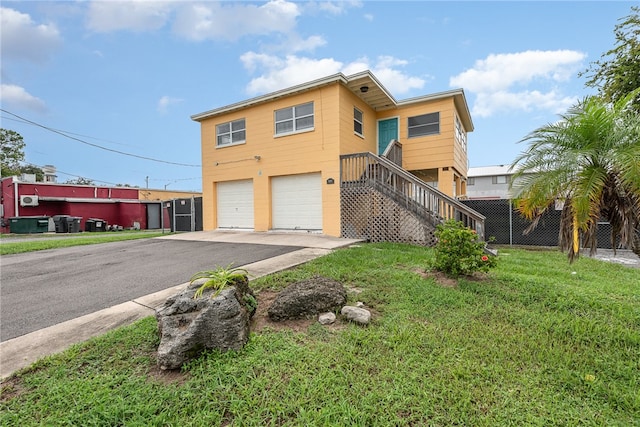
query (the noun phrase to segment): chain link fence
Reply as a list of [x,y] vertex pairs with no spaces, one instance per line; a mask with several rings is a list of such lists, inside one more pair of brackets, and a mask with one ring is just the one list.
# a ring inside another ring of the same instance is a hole
[[[487,240],[494,238],[493,243],[505,245],[546,246],[558,246],[559,240],[561,210],[548,210],[543,216],[535,229],[525,236],[524,232],[531,222],[522,217],[515,209],[510,200],[501,199],[499,200],[466,200],[462,202],[486,217],[485,224],[485,235]],[[607,222],[599,222],[597,233],[598,248],[607,249],[612,249],[611,238],[611,225]]]

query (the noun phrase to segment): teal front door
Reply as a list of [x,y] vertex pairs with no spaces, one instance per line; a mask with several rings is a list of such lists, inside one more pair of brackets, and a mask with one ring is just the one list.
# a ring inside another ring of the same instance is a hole
[[378,154],[381,155],[385,150],[389,144],[390,140],[398,139],[398,118],[392,118],[378,121]]

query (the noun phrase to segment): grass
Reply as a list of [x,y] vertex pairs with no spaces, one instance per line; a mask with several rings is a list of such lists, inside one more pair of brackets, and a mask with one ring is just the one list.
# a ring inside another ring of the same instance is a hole
[[139,231],[137,232],[118,232],[114,233],[106,232],[91,232],[83,233],[75,237],[67,237],[70,235],[50,236],[43,240],[30,240],[33,239],[40,239],[44,235],[10,235],[14,237],[20,236],[21,241],[17,242],[0,242],[0,255],[5,255],[66,247],[104,243],[129,240],[142,239],[163,236],[162,232]]
[[155,360],[158,337],[154,317],[78,345],[61,354],[45,358],[4,383],[0,405],[0,425],[12,425],[243,426],[405,426],[588,425],[627,426],[640,425],[640,270],[584,258],[569,266],[563,253],[548,251],[502,250],[498,267],[484,280],[461,279],[455,288],[444,287],[415,273],[432,258],[432,250],[405,245],[372,244],[341,250],[297,268],[251,282],[255,290],[280,289],[290,283],[321,273],[363,292],[350,295],[350,302],[363,301],[378,314],[368,327],[350,325],[340,330],[313,324],[304,333],[268,329],[253,334],[244,350],[226,353],[208,352],[184,366],[181,374],[158,373]]

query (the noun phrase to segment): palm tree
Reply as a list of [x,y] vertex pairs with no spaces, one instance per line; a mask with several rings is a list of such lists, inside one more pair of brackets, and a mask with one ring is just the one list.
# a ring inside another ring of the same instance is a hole
[[559,242],[561,250],[567,250],[570,263],[579,256],[580,243],[593,254],[597,247],[597,225],[599,220],[606,219],[611,225],[611,242],[615,249],[617,240],[640,256],[640,240],[638,236],[640,223],[640,115],[631,108],[633,99],[640,93],[639,89],[612,104],[607,103],[598,97],[587,97],[569,110],[560,120],[537,129],[524,138],[521,142],[529,142],[529,147],[515,159],[511,167],[514,172],[512,186],[516,193],[516,207],[521,214],[532,222],[527,232],[535,228],[542,215],[558,201],[564,204],[561,214]]

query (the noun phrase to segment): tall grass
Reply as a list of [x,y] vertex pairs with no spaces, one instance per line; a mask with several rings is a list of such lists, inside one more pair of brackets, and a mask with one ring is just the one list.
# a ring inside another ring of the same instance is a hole
[[248,345],[239,352],[209,352],[187,364],[178,376],[157,375],[155,353],[158,343],[155,319],[149,318],[45,359],[5,383],[0,408],[0,425],[162,425],[313,426],[532,425],[640,425],[640,270],[584,258],[569,266],[562,253],[502,250],[498,267],[484,280],[461,279],[456,287],[445,287],[417,273],[433,255],[430,249],[391,244],[373,244],[339,251],[298,268],[251,282],[256,291],[282,288],[288,284],[318,274],[334,278],[350,288],[350,303],[361,300],[377,315],[368,327],[351,325],[339,330],[314,324],[303,332],[268,329],[252,334]]

